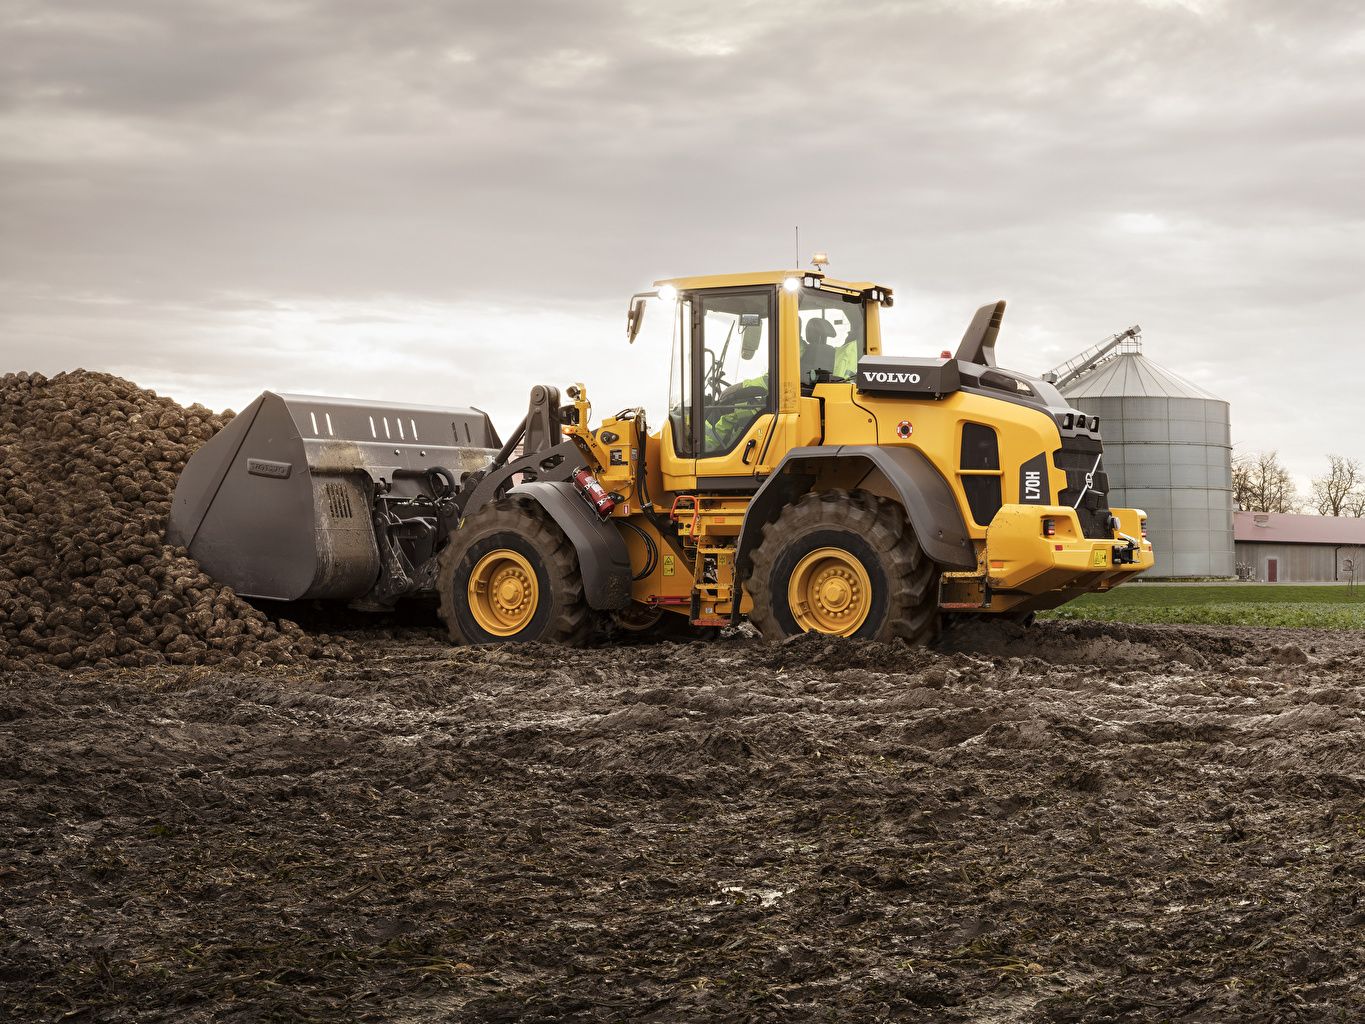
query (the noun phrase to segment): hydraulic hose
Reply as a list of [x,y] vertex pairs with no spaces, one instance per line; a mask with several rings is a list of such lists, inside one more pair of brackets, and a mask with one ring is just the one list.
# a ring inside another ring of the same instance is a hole
[[646,578],[653,573],[658,564],[659,558],[659,549],[651,536],[627,519],[620,519],[618,524],[629,529],[640,537],[646,546],[647,558],[645,567],[632,577],[632,581],[638,581]]
[[647,486],[647,425],[643,408],[636,408],[634,419],[636,435],[636,445],[638,453],[636,482],[641,509],[646,512],[652,511],[653,503],[648,493]]

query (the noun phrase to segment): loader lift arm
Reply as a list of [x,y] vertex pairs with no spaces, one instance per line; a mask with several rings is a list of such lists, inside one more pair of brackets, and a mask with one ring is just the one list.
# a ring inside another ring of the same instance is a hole
[[[572,485],[573,474],[592,461],[575,436],[565,439],[562,427],[576,419],[576,407],[560,405],[560,389],[547,385],[537,385],[531,389],[528,413],[487,467],[468,473],[454,499],[456,526],[506,494],[522,494],[534,500],[564,532],[576,550],[589,606],[597,610],[618,610],[630,602],[631,567],[627,548],[615,526],[598,518]],[[522,447],[521,455],[511,458],[518,445]]]

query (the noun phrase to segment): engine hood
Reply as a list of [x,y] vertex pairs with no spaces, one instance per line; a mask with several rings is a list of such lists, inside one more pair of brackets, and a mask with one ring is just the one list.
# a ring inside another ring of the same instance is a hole
[[1073,409],[1056,387],[1038,378],[1016,371],[959,359],[882,356],[867,356],[859,360],[855,386],[859,393],[925,400],[940,399],[959,390],[1034,408],[1054,419],[1062,437],[1088,437],[1100,440],[1098,417]]

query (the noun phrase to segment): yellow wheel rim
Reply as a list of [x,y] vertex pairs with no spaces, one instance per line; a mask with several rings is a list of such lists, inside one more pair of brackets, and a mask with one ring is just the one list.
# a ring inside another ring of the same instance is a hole
[[499,549],[484,556],[474,567],[467,585],[468,604],[476,622],[484,631],[497,636],[511,636],[523,630],[535,616],[538,606],[538,584],[535,572],[527,559],[518,552],[508,549]]
[[849,636],[856,632],[866,620],[872,603],[872,590],[869,576],[861,562],[849,552],[838,548],[826,547],[809,552],[797,565],[788,583],[788,603],[796,623],[802,630],[840,636]]

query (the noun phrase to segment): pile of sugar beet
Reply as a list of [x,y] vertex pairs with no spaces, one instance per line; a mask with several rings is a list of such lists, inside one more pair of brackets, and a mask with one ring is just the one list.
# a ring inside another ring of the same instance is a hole
[[274,620],[204,574],[185,550],[165,544],[164,528],[177,478],[189,457],[232,417],[195,404],[187,408],[111,374],[77,370],[50,377],[24,372],[0,376],[0,671],[47,666],[57,669],[171,664],[219,664],[227,668],[291,663],[310,658],[348,656],[344,645],[326,636],[310,636],[290,620]]

